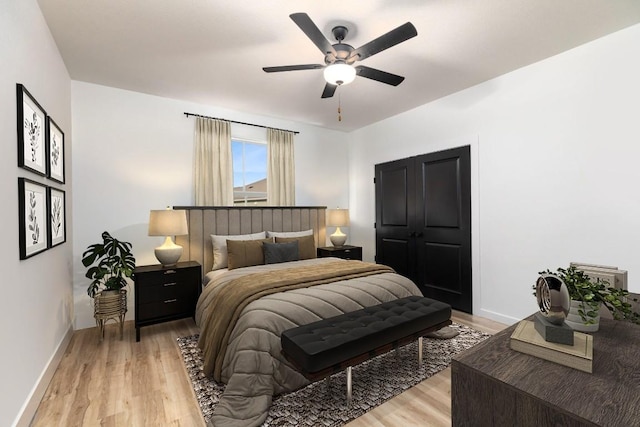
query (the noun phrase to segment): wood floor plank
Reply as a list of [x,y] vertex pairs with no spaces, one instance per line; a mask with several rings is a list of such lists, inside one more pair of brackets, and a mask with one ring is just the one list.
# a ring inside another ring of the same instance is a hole
[[[176,343],[178,337],[195,334],[199,331],[191,318],[147,327],[141,329],[141,342],[136,342],[133,321],[125,322],[124,339],[120,340],[119,331],[115,323],[106,326],[104,341],[101,342],[96,328],[76,331],[39,406],[31,426],[38,427],[57,425],[72,426],[172,426],[205,427],[202,415]],[[450,368],[447,368],[348,424],[349,427],[432,426],[450,426]],[[464,313],[454,312],[451,320],[492,334],[502,330],[506,325]]]

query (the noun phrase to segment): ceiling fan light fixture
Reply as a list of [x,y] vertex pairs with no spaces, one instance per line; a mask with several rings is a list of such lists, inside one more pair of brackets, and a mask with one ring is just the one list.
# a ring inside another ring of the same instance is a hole
[[334,85],[343,85],[351,83],[356,77],[356,72],[355,68],[345,63],[337,62],[328,66],[324,70],[324,77],[327,82]]

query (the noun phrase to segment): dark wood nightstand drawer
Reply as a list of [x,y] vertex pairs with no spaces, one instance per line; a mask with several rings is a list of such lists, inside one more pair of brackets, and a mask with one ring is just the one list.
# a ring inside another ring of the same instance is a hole
[[164,300],[141,304],[138,307],[138,314],[141,319],[153,319],[185,313],[189,314],[192,309],[192,303],[190,299],[186,298],[168,298]]
[[336,257],[344,259],[357,260],[362,260],[362,247],[346,245],[341,247],[321,247],[317,248],[317,257]]
[[136,286],[146,286],[169,285],[183,282],[189,278],[193,274],[191,270],[187,269],[169,269],[161,271],[154,271],[142,273],[138,273],[136,276]]
[[184,281],[174,281],[160,284],[152,284],[145,286],[144,291],[139,293],[138,297],[140,305],[150,302],[161,301],[178,298],[191,298],[196,297],[196,289],[192,286],[184,285]]

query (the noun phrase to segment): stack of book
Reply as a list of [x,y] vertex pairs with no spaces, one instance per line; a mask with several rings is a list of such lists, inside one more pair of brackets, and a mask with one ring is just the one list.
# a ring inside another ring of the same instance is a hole
[[578,332],[574,332],[574,341],[573,345],[560,344],[546,341],[536,330],[533,321],[522,320],[517,326],[510,339],[510,346],[514,350],[586,372],[592,373],[593,349],[593,336]]

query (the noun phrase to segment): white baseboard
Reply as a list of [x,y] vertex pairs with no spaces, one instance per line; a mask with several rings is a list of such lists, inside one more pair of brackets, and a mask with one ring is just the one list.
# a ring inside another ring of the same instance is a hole
[[23,406],[13,425],[15,427],[28,427],[31,423],[39,405],[68,346],[71,340],[74,331],[71,324],[66,333],[60,342],[56,350],[49,360],[32,391]]
[[513,325],[521,320],[521,318],[516,318],[492,311],[484,309],[481,309],[477,315],[499,322],[509,325]]

